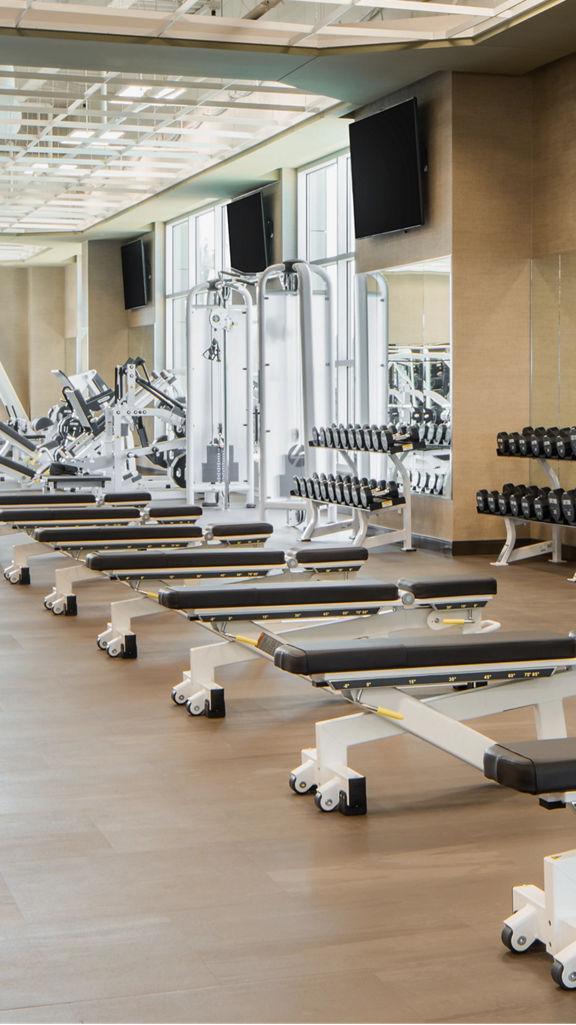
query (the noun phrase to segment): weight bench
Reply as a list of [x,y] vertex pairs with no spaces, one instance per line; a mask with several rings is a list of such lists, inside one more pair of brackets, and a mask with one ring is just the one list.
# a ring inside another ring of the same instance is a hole
[[[157,600],[163,607],[173,609],[209,630],[220,642],[193,647],[190,651],[190,669],[184,672],[183,680],[171,691],[176,704],[186,705],[191,715],[224,716],[224,690],[215,680],[219,666],[260,657],[273,660],[277,649],[286,643],[286,637],[295,631],[306,631],[307,637],[318,631],[325,644],[331,645],[346,636],[349,644],[355,644],[359,633],[376,636],[403,631],[441,631],[454,626],[466,632],[492,632],[500,627],[496,621],[482,619],[483,610],[496,593],[496,581],[492,578],[464,579],[455,577],[449,585],[436,580],[415,582],[403,580],[398,585],[387,583],[317,584],[304,587],[291,584],[255,586],[235,585],[231,588],[175,589],[159,591]],[[276,628],[275,622],[286,624]]]
[[56,540],[63,542],[69,530],[72,539],[77,541],[82,538],[82,529],[91,533],[90,543],[84,547],[95,548],[94,533],[101,529],[104,538],[107,530],[124,526],[128,538],[131,532],[139,534],[145,529],[150,529],[150,522],[163,525],[166,530],[173,525],[193,523],[203,513],[199,506],[177,506],[160,503],[150,503],[147,495],[137,496],[134,502],[132,495],[109,495],[101,504],[90,502],[83,506],[54,504],[47,506],[8,508],[0,507],[0,520],[16,529],[22,529],[33,538],[33,542],[14,547],[10,564],[4,571],[4,576],[11,584],[30,584],[29,557],[66,550],[65,544],[54,545],[55,531],[62,530]]
[[[99,553],[88,556],[87,563],[92,569],[107,573],[112,578],[134,585],[139,597],[112,603],[109,626],[97,639],[98,646],[112,657],[137,657],[136,638],[132,624],[133,619],[161,614],[165,610],[155,592],[147,591],[142,594],[139,590],[140,581],[153,579],[160,583],[181,577],[205,581],[217,577],[229,580],[256,577],[260,578],[282,574],[290,575],[348,573],[358,571],[368,558],[368,553],[365,549],[354,547],[307,549],[303,551],[275,551],[270,549],[234,551],[206,551],[132,554],[123,552],[112,555]],[[238,601],[242,601],[244,592],[238,592],[240,584],[234,584],[234,594],[239,593]],[[198,595],[198,589],[188,588],[185,595]],[[270,596],[270,588],[266,586],[266,594]]]

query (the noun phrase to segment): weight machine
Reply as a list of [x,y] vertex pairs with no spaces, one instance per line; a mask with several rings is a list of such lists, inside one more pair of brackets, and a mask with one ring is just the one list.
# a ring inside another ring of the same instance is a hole
[[[230,277],[221,276],[191,289],[187,297],[186,330],[187,360],[187,411],[186,455],[180,459],[179,474],[185,478],[188,502],[193,502],[196,494],[205,493],[205,504],[230,506],[230,493],[245,494],[247,507],[254,507],[255,503],[253,337],[253,301],[247,285]],[[232,332],[241,335],[237,343]]]
[[[260,376],[260,516],[265,517],[267,509],[303,510],[306,502],[290,495],[294,474],[331,470],[335,454],[307,448],[314,423],[330,423],[333,418],[334,402],[334,369],[332,326],[332,288],[330,278],[323,268],[298,260],[271,265],[260,277],[258,297],[258,317]],[[300,339],[297,345],[288,344],[295,339]]]

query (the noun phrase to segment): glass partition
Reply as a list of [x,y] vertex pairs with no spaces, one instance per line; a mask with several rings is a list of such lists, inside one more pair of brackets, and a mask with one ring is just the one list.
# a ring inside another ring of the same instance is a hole
[[[563,254],[551,254],[534,259],[532,263],[531,326],[531,390],[530,421],[531,427],[571,427],[576,425],[576,407],[573,394],[573,383],[576,378],[576,345],[574,339],[576,328],[576,251]],[[561,486],[566,489],[576,487],[576,463],[566,460],[551,460]],[[530,472],[524,479],[542,487],[550,484],[548,476],[536,460],[530,460]],[[521,429],[525,424],[519,424],[509,429]]]
[[[418,428],[418,438],[413,451],[407,451],[405,459],[414,492],[451,498],[451,257],[437,259],[387,269],[364,276],[359,292],[359,344],[362,348],[362,334],[366,334],[364,366],[357,375],[357,407],[371,424],[388,424],[400,429]],[[378,475],[377,456],[370,458],[370,476]],[[362,308],[365,312],[362,327]]]

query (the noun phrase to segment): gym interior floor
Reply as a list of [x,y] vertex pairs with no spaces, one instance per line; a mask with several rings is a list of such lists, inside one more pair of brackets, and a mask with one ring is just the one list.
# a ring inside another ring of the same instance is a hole
[[[193,639],[207,636],[171,613],[138,627],[139,661],[111,660],[96,648],[95,637],[104,626],[109,598],[128,596],[122,584],[81,584],[78,619],[56,619],[43,609],[41,600],[52,584],[52,560],[35,560],[30,588],[0,583],[2,682],[0,703],[0,1022],[575,1022],[576,995],[555,988],[545,953],[512,956],[500,943],[501,919],[510,913],[512,884],[541,881],[543,855],[576,846],[576,819],[569,811],[545,812],[534,799],[489,785],[475,770],[411,737],[356,748],[351,765],[367,775],[369,814],[359,819],[319,813],[310,797],[294,796],[286,783],[303,747],[312,744],[314,721],[347,712],[340,702],[261,662],[223,670],[229,717],[222,721],[194,720],[170,701],[170,687],[179,680]],[[428,552],[373,555],[361,576],[395,580],[403,575],[497,574],[500,592],[489,611],[507,629],[568,631],[576,625],[574,585],[567,583],[568,568],[540,560],[493,571],[487,558],[451,558]],[[479,727],[498,740],[533,737],[532,714],[523,711],[479,721]],[[0,563],[6,564],[14,535],[0,537]],[[576,734],[576,698],[568,709],[571,732]]]

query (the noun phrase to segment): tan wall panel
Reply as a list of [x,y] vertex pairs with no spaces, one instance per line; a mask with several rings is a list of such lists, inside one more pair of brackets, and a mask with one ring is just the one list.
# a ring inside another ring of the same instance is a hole
[[453,82],[453,424],[453,470],[454,536],[457,540],[498,537],[503,533],[500,521],[476,515],[474,496],[478,486],[497,487],[503,482],[503,461],[496,456],[496,432],[505,426],[528,424],[530,385],[530,221],[531,185],[529,173],[519,178],[518,168],[531,168],[531,81],[497,76],[455,75]]
[[30,404],[32,417],[43,414],[61,396],[61,386],[52,373],[52,369],[64,369],[66,361],[65,340],[65,269],[61,267],[30,267],[27,272],[28,276],[28,339]]
[[428,171],[425,188],[428,198],[425,225],[417,230],[358,240],[356,255],[356,266],[359,273],[451,254],[451,197],[452,77],[450,73],[443,72],[429,77],[362,109],[357,116],[370,115],[413,96],[418,99],[420,119],[428,148]]
[[128,324],[127,313],[124,308],[121,262],[119,241],[90,241],[88,245],[88,308],[89,350],[88,361],[90,368],[97,370],[109,384],[113,385],[115,365],[123,363],[128,356]]
[[28,284],[27,269],[3,266],[0,270],[0,307],[2,311],[0,334],[0,358],[24,407],[29,411],[30,399],[28,377]]
[[[533,244],[534,256],[575,250],[576,230],[576,54],[534,72],[534,177]],[[518,168],[517,179],[521,176]]]

